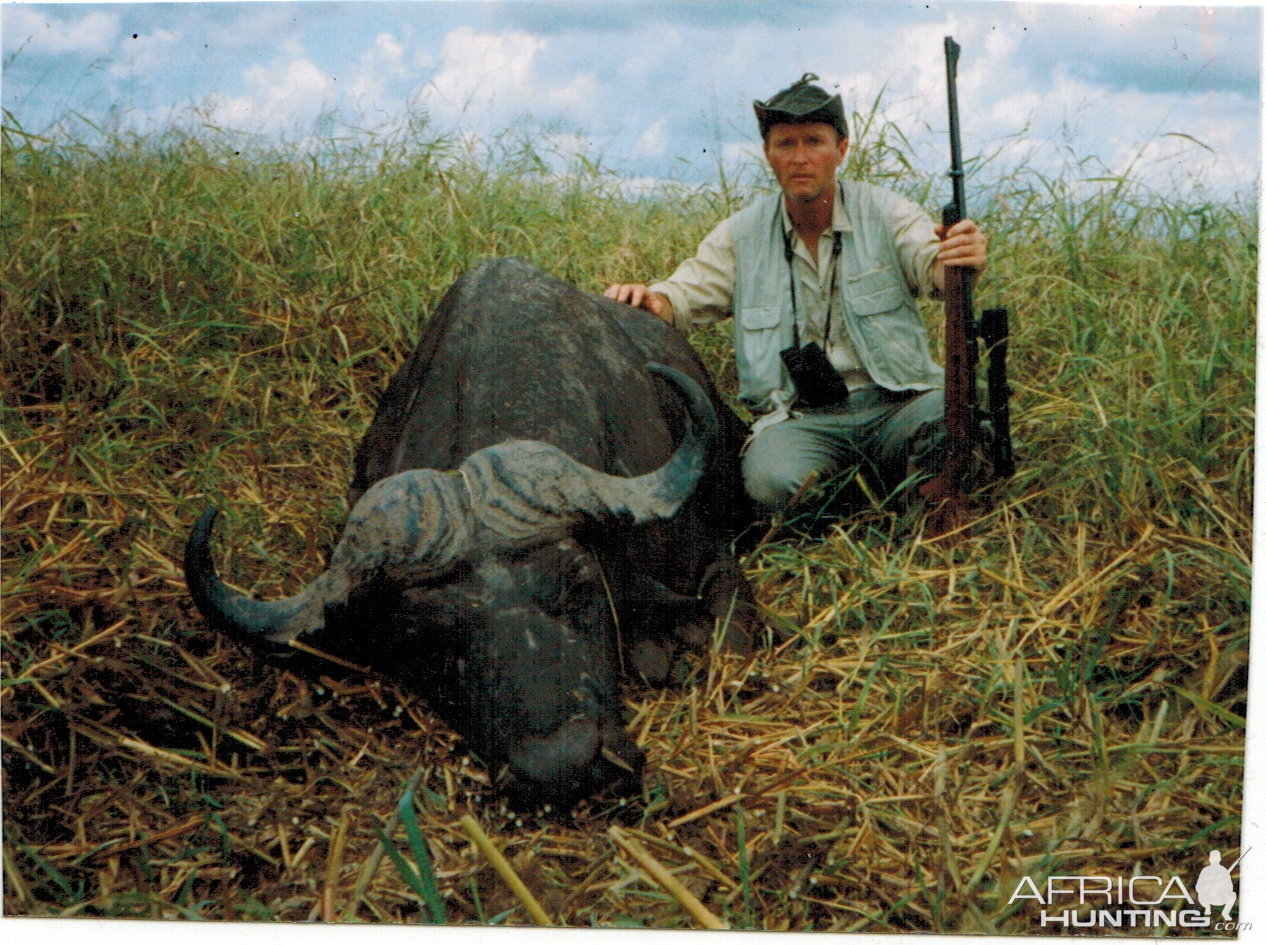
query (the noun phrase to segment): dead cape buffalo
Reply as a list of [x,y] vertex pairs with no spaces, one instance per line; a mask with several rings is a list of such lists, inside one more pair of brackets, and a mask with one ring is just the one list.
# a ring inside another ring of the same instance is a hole
[[218,579],[208,546],[215,510],[203,513],[186,544],[185,571],[192,599],[213,627],[282,653],[291,639],[403,679],[464,737],[513,805],[566,807],[610,784],[626,792],[639,786],[643,754],[623,730],[618,685],[621,671],[662,684],[681,645],[698,648],[711,641],[716,617],[729,618],[726,645],[746,647],[752,597],[726,540],[747,515],[736,463],[745,428],[720,399],[707,373],[681,334],[649,314],[584,293],[515,259],[483,263],[461,277],[445,295],[409,360],[392,379],[356,454],[347,521],[325,572],[296,596],[269,603],[233,593]]

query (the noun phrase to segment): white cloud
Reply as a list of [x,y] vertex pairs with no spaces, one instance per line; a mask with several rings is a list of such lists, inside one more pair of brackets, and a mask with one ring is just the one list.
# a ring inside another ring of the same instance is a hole
[[544,103],[550,110],[565,110],[588,111],[608,97],[609,91],[590,74],[584,73],[574,77],[564,84],[544,90]]
[[6,46],[27,42],[26,51],[33,53],[106,53],[114,44],[119,31],[120,13],[95,11],[76,18],[63,19],[49,14],[47,8],[37,10],[24,6],[16,6],[7,11],[5,18]]
[[1193,102],[1177,109],[1159,96],[1139,95],[1134,105],[1139,113],[1155,117],[1152,133],[1141,142],[1136,138],[1113,136],[1108,161],[1111,172],[1139,178],[1153,187],[1166,188],[1197,182],[1217,191],[1247,195],[1253,182],[1260,177],[1260,162],[1252,160],[1255,148],[1244,127],[1234,120],[1235,103],[1224,101]]
[[173,31],[160,28],[146,34],[138,34],[134,37],[128,36],[121,41],[122,45],[117,51],[109,71],[112,76],[127,77],[149,74],[163,67],[169,63],[179,41],[178,34]]
[[517,30],[498,33],[478,32],[464,25],[446,36],[440,53],[440,69],[423,94],[423,100],[439,109],[454,113],[506,110],[530,103],[534,96],[532,72],[536,56],[546,45],[546,40]]
[[408,78],[413,70],[406,63],[406,48],[392,33],[384,32],[376,36],[371,46],[361,57],[356,71],[349,84],[348,94],[359,108],[381,109],[387,106],[387,85],[391,82]]
[[220,127],[251,130],[270,127],[285,130],[314,119],[323,111],[334,104],[337,93],[336,80],[305,58],[296,58],[267,67],[255,65],[243,73],[250,90],[243,96],[212,95],[209,102],[209,121]]
[[375,66],[384,69],[393,75],[403,75],[406,71],[403,65],[405,51],[404,46],[390,33],[384,32],[378,34],[371,49],[362,59],[363,64]]
[[1030,127],[1033,136],[1047,134],[1054,136],[1065,130],[1074,130],[1080,121],[1094,118],[1104,102],[1104,89],[1072,77],[1060,68],[1042,89],[1031,79],[1009,85],[1013,92],[995,97],[987,109],[980,114],[983,129],[988,137],[1011,135]]
[[[541,35],[512,29],[489,33],[465,25],[449,32],[441,43],[436,71],[426,85],[415,90],[414,100],[441,123],[467,130],[483,140],[492,140],[507,129],[530,127],[535,124],[563,130],[581,129],[585,135],[607,133],[613,124],[621,128],[621,116],[612,116],[614,97],[610,76],[600,78],[589,70],[578,68],[572,58],[575,51],[562,42],[553,45]],[[575,149],[560,138],[554,146],[565,156]],[[572,63],[569,68],[558,68],[564,62]]]
[[658,157],[665,154],[668,144],[666,134],[666,119],[660,118],[654,122],[642,132],[634,146],[633,153],[638,156]]

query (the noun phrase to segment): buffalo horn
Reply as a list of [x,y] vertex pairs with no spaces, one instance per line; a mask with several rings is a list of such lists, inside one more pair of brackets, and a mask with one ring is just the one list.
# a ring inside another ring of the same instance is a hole
[[472,453],[456,471],[411,470],[382,479],[369,488],[353,508],[327,570],[295,596],[274,602],[255,601],[229,590],[217,576],[208,543],[217,510],[205,511],[193,528],[185,550],[185,574],[194,603],[215,627],[230,633],[285,643],[325,626],[327,610],[345,606],[351,593],[371,580],[406,586],[435,582],[460,564],[494,554],[526,550],[562,538],[582,522],[621,519],[643,522],[672,516],[693,492],[703,472],[716,435],[717,419],[707,396],[692,379],[669,367],[648,363],[648,369],[668,381],[681,395],[689,419],[680,446],[665,465],[647,474],[630,478],[608,475],[583,465],[555,447],[538,441],[512,440]]

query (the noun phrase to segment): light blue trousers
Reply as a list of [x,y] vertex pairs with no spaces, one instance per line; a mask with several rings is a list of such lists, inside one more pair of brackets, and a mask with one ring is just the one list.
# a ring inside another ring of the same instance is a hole
[[803,414],[762,429],[748,443],[741,461],[744,484],[750,498],[767,510],[785,510],[797,496],[809,475],[816,473],[819,484],[856,469],[884,496],[890,495],[917,473],[933,474],[939,467],[945,438],[943,390],[936,389],[920,393],[893,393],[877,387],[855,391],[842,411]]

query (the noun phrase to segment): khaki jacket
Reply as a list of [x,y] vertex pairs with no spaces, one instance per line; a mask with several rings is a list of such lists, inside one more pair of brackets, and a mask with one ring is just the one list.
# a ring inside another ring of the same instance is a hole
[[[891,390],[925,390],[943,385],[943,371],[930,357],[927,332],[917,310],[916,294],[932,291],[931,268],[937,246],[930,220],[920,208],[888,190],[860,182],[840,181],[832,227],[841,237],[830,343],[825,346],[831,360],[853,389],[877,384]],[[753,431],[790,416],[796,393],[778,354],[793,343],[792,308],[784,236],[790,229],[781,194],[770,194],[722,222],[704,242],[695,257],[683,263],[669,280],[650,287],[670,298],[678,327],[732,315],[741,399],[760,417]],[[828,297],[831,238],[823,234],[817,268],[799,240],[797,305],[802,343],[820,339]],[[822,292],[802,291],[801,287],[822,286]]]

